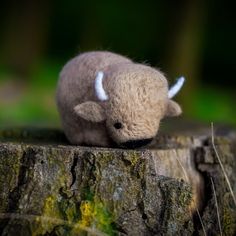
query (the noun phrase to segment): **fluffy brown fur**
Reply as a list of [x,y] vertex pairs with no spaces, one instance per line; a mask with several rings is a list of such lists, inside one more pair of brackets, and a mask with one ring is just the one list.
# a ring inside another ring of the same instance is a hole
[[[130,59],[110,52],[101,52],[84,53],[74,58],[66,64],[60,74],[57,91],[57,103],[63,126],[66,135],[70,142],[74,144],[83,144],[105,146],[109,146],[112,140],[119,145],[129,141],[148,139],[153,138],[158,132],[160,120],[166,115],[171,116],[175,116],[181,114],[181,109],[178,104],[168,98],[168,84],[166,79],[160,71],[145,65],[133,63]],[[98,99],[95,92],[95,77],[100,70],[104,73],[103,87],[109,99],[103,102]],[[114,123],[119,123],[123,126],[119,129],[114,127]]]

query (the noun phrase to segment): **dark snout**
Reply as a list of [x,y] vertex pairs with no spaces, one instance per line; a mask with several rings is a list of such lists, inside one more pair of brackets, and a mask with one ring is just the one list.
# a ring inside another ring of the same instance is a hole
[[120,146],[131,149],[141,147],[146,145],[150,143],[153,139],[151,138],[147,139],[133,140],[131,140],[120,144],[122,145]]

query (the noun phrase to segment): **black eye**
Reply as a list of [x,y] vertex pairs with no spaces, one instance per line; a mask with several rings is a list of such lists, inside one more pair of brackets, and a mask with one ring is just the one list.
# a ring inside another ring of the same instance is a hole
[[122,123],[118,122],[116,122],[116,124],[115,122],[113,126],[117,129],[121,129],[122,127]]

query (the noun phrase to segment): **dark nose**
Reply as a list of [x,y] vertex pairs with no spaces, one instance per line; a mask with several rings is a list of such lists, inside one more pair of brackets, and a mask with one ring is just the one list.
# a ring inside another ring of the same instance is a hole
[[152,141],[154,139],[150,138],[148,139],[132,140],[122,143],[121,142],[121,146],[127,148],[131,148],[131,149],[140,147],[146,145]]

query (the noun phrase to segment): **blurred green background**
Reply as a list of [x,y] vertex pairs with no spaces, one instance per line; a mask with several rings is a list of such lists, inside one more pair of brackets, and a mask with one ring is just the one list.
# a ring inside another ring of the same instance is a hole
[[236,95],[235,85],[236,63],[236,27],[235,6],[234,2],[214,0],[185,1],[155,0],[118,1],[104,0],[97,1],[63,0],[45,1],[23,0],[19,1],[10,0],[1,2],[0,32],[0,125],[22,125],[59,126],[60,122],[54,99],[58,75],[63,65],[71,58],[82,52],[92,50],[108,50],[126,55],[139,62],[144,62],[161,69],[165,73],[171,85],[179,75],[184,75],[187,81],[181,92],[176,98],[182,105],[184,112],[183,116],[187,119],[210,123],[212,122],[236,125],[236,110],[234,106]]

